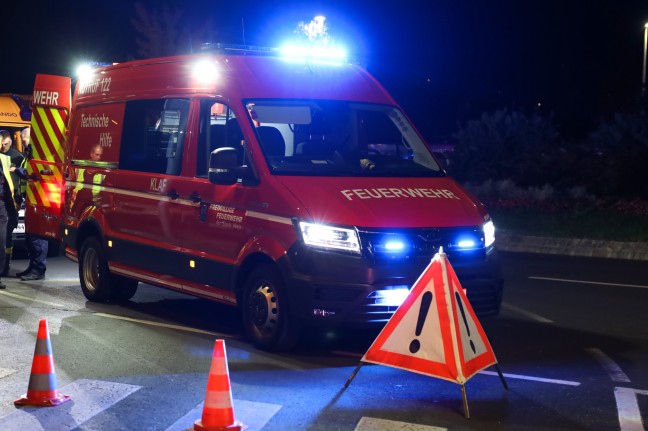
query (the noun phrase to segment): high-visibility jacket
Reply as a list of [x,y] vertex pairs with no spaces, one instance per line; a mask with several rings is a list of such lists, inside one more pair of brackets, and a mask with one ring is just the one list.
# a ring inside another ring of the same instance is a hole
[[0,154],[0,162],[5,180],[9,186],[11,194],[10,196],[13,202],[14,192],[14,186],[12,178],[10,173],[11,163],[11,158],[4,154]]
[[22,160],[20,168],[24,171],[24,175],[20,175],[19,192],[20,196],[25,197],[27,189],[27,185],[26,172],[29,161],[32,157],[32,151],[31,144],[26,148],[25,147],[24,157]]

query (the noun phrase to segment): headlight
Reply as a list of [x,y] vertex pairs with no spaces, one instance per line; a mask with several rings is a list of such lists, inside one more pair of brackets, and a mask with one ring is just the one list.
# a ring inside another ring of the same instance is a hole
[[494,224],[492,220],[488,220],[483,226],[484,234],[484,245],[486,248],[492,245],[495,241],[495,228]]
[[306,245],[311,246],[332,249],[348,251],[356,253],[360,253],[360,246],[357,234],[354,229],[343,228],[334,226],[319,224],[304,222],[298,222],[302,237]]

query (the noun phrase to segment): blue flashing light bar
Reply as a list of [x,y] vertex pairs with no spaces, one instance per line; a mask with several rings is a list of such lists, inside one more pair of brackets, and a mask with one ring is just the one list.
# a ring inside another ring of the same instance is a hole
[[253,45],[242,45],[218,43],[206,43],[202,45],[202,51],[207,53],[212,52],[237,55],[265,55],[278,56],[288,60],[303,61],[329,62],[339,64],[349,62],[347,51],[343,48],[326,46],[315,44],[311,45],[307,44],[292,44],[288,43],[278,48],[272,47]]
[[310,60],[333,61],[346,61],[347,55],[346,50],[341,48],[321,46],[295,45],[288,44],[281,47],[279,51],[283,57]]
[[89,75],[93,73],[93,70],[100,67],[104,67],[114,65],[118,63],[99,62],[95,61],[88,61],[90,62],[85,62],[78,65],[75,70],[75,77],[84,77]]

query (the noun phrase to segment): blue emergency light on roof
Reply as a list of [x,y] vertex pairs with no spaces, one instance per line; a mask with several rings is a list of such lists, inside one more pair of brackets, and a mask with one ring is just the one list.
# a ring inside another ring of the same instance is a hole
[[303,40],[300,42],[294,42],[288,43],[281,47],[279,51],[284,58],[295,60],[340,63],[347,62],[347,53],[345,49],[335,44],[329,33],[326,23],[326,17],[322,15],[317,15],[309,23],[303,22],[299,23],[296,33],[301,34]]
[[348,61],[347,53],[345,49],[339,47],[335,47],[312,44],[286,44],[278,48],[254,45],[242,45],[218,43],[206,43],[202,45],[202,52],[212,52],[235,55],[257,55],[278,56],[286,59],[302,61],[312,61],[342,63]]
[[345,62],[347,59],[347,53],[343,48],[323,46],[313,45],[300,45],[286,44],[279,49],[280,54],[284,57],[289,59],[306,60],[316,61]]
[[279,47],[272,47],[256,45],[244,45],[216,42],[203,43],[200,51],[237,55],[260,55],[279,56],[290,61],[306,61],[339,64],[350,62],[345,48],[335,44],[329,36],[325,22],[326,18],[319,14],[308,23],[300,23],[297,33],[302,33],[302,40],[294,40]]
[[278,49],[272,47],[257,45],[246,45],[215,42],[206,42],[201,45],[201,51],[207,53],[217,53],[237,55],[246,55],[250,54],[261,55],[276,55]]

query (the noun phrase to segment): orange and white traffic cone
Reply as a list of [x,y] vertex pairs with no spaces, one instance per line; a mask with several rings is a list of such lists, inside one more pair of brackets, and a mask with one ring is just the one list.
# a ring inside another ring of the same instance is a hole
[[225,343],[223,339],[217,339],[214,346],[204,405],[201,419],[196,421],[193,429],[196,431],[216,431],[220,430],[235,431],[240,431],[244,427],[242,423],[234,419],[234,414],[232,404],[232,399],[226,354]]
[[57,406],[71,399],[68,395],[59,394],[57,387],[57,381],[54,366],[51,343],[50,343],[47,320],[40,320],[31,372],[27,394],[13,403],[17,405],[42,406]]

